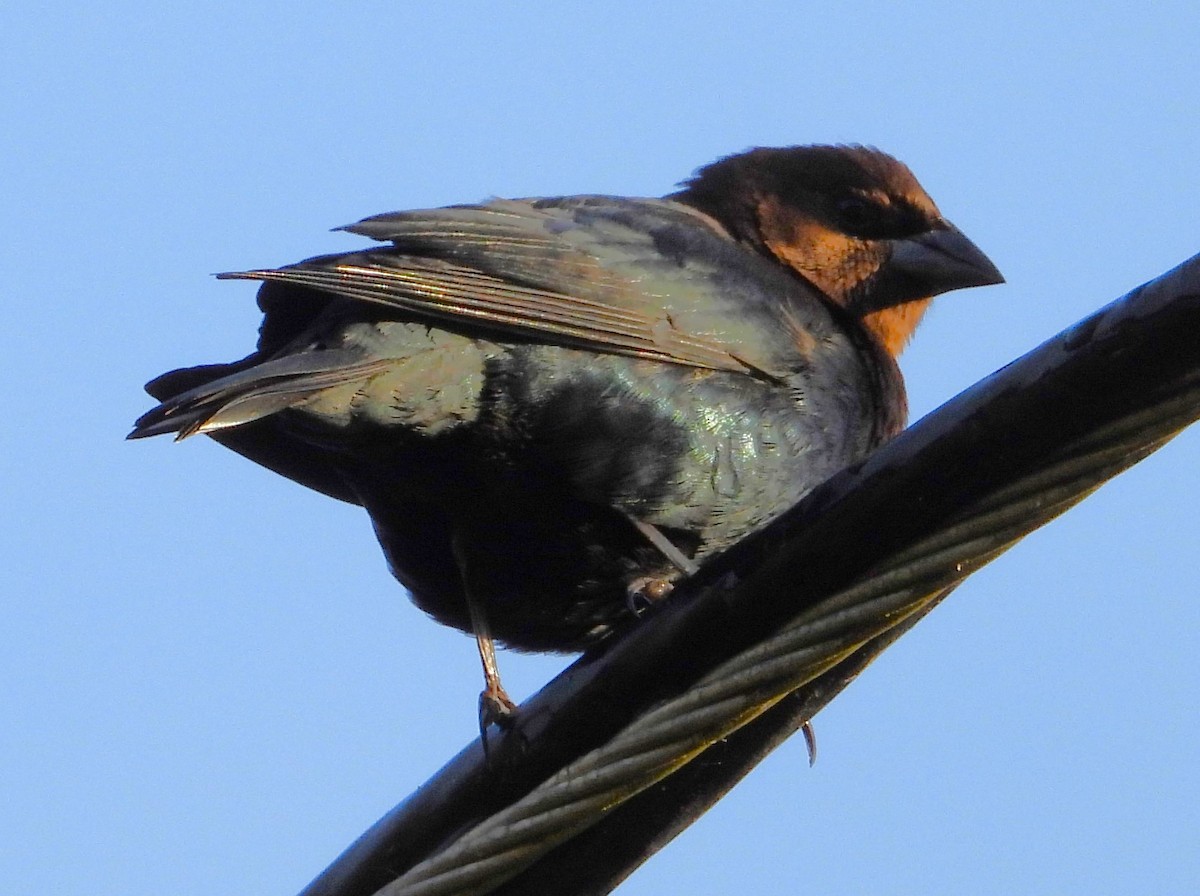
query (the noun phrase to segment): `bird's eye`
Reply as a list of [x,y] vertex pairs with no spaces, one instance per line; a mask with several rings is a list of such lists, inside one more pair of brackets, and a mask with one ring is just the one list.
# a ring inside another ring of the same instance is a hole
[[839,222],[847,231],[858,232],[877,222],[878,215],[876,209],[866,200],[856,197],[851,197],[839,201],[836,206]]

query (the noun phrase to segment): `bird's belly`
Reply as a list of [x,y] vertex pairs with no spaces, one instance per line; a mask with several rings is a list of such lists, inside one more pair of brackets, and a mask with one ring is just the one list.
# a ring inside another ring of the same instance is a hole
[[632,621],[629,585],[641,579],[677,579],[681,572],[632,525],[631,517],[660,528],[687,556],[702,560],[778,516],[827,477],[869,450],[873,418],[862,410],[796,400],[795,392],[728,374],[695,374],[619,358],[588,357],[586,365],[570,366],[557,357],[551,375],[541,375],[546,359],[540,355],[535,364],[491,373],[507,390],[493,388],[473,424],[453,434],[414,442],[401,463],[398,456],[359,486],[392,570],[420,607],[443,623],[470,631],[463,579],[453,544],[465,561],[472,596],[484,606],[496,639],[517,649],[576,652]]

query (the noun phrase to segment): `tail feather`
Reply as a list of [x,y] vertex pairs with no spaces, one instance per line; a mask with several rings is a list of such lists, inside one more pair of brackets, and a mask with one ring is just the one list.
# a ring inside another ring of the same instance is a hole
[[208,433],[245,424],[282,411],[325,389],[340,386],[380,372],[388,366],[387,360],[363,361],[360,352],[320,351],[282,357],[261,363],[253,363],[252,359],[229,365],[210,365],[170,372],[147,384],[147,391],[162,403],[138,419],[128,437],[135,440],[173,432],[179,440],[198,433]]

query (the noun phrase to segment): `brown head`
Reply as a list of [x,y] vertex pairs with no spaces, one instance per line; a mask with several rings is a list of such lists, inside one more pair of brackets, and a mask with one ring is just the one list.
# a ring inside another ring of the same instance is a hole
[[793,270],[837,305],[854,314],[894,357],[903,349],[933,296],[955,289],[1004,282],[1001,273],[977,247],[945,218],[906,166],[883,152],[862,146],[809,146],[782,148],[758,148],[719,160],[701,169],[674,198],[713,216],[734,238]]

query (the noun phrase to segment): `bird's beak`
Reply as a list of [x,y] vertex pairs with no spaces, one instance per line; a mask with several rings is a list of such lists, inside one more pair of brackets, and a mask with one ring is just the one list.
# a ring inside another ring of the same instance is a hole
[[1003,283],[1004,277],[988,257],[969,239],[949,222],[945,222],[945,228],[931,231],[915,237],[892,241],[892,252],[888,267],[893,275],[912,284],[914,293],[927,297],[962,288]]

